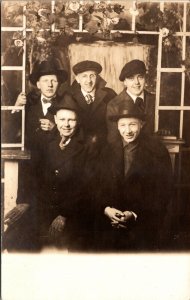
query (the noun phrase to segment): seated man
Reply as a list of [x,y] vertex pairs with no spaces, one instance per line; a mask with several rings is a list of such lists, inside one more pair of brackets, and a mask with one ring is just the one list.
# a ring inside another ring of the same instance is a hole
[[[67,248],[72,251],[85,251],[91,247],[92,237],[92,221],[90,211],[90,192],[88,186],[91,179],[88,175],[93,173],[88,160],[88,149],[84,143],[82,135],[79,126],[79,122],[76,107],[72,101],[66,102],[64,98],[57,105],[53,105],[48,111],[54,115],[56,126],[52,131],[51,134],[41,150],[38,161],[30,174],[30,181],[23,187],[24,191],[23,199],[32,198],[31,204],[23,203],[23,213],[22,217],[18,214],[19,210],[17,207],[17,220],[15,217],[16,208],[14,209],[5,216],[5,223],[9,225],[7,235],[5,231],[5,248],[11,249],[10,244],[11,241],[10,234],[12,228],[15,233],[14,241],[18,243],[23,231],[23,223],[28,224],[34,223],[36,230],[33,234],[33,240],[37,241],[38,250],[45,246],[52,245],[62,249]],[[26,214],[35,202],[35,214],[31,217],[25,218]],[[22,222],[22,227],[19,226],[18,217]],[[26,241],[22,239],[24,247]],[[15,232],[16,226],[18,230]],[[22,237],[26,238],[26,234]]]
[[147,118],[147,122],[144,126],[143,131],[152,134],[154,131],[155,102],[155,96],[145,90],[146,74],[146,67],[143,61],[135,59],[127,63],[123,68],[118,79],[124,83],[124,90],[120,94],[115,97],[108,103],[107,110],[107,116],[108,138],[108,142],[112,144],[117,137],[118,139],[118,131],[116,125],[112,122],[111,122],[109,117],[117,113],[118,113],[118,109],[121,104],[127,103],[127,105],[133,105],[135,102],[139,107],[142,112],[146,113]]
[[[103,231],[102,238],[103,242],[102,247],[104,250],[109,249],[115,251],[128,251],[159,250],[161,247],[161,242],[164,238],[163,233],[163,225],[167,210],[167,206],[170,199],[172,171],[170,156],[167,150],[163,144],[153,137],[146,135],[142,130],[145,123],[145,115],[136,104],[130,105],[128,103],[122,102],[118,107],[118,112],[110,117],[110,122],[115,122],[120,138],[116,141],[111,153],[109,148],[105,151],[104,164],[107,157],[107,163],[111,172],[111,177],[109,174],[102,176],[107,179],[107,190],[104,199],[104,205],[102,202],[102,210],[107,218]],[[104,170],[109,169],[104,165]]]

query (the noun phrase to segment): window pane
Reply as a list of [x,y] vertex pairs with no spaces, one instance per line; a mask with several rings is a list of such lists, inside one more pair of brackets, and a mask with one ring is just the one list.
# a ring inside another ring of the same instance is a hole
[[188,146],[190,147],[190,111],[184,111],[183,132],[183,138]]
[[158,2],[151,3],[149,2],[140,2],[142,3],[138,3],[137,7],[138,7],[139,14],[136,19],[136,28],[137,30],[148,31],[158,31],[159,29],[159,21],[161,13],[160,8],[160,3]]
[[164,68],[176,68],[181,67],[182,55],[182,37],[178,36],[176,37],[172,35],[166,36],[168,37],[163,38],[162,49],[162,57],[161,66]]
[[78,14],[80,6],[76,1],[75,5],[71,0],[70,4],[68,1],[67,3],[61,0],[57,0],[55,3],[55,8],[56,18],[55,22],[56,28],[63,30],[63,37],[65,32],[67,34],[71,36],[72,36],[73,33],[72,32],[73,29],[79,29],[79,14]]
[[183,14],[184,6],[180,1],[176,3],[172,3],[166,2],[165,1],[164,8],[165,24],[163,24],[163,27],[167,27],[168,29],[172,29],[173,32],[182,31],[183,25]]
[[185,86],[185,95],[184,104],[186,105],[190,105],[190,37],[187,37],[186,40],[186,61],[185,61],[187,72],[186,71]]
[[22,36],[20,33],[14,32],[2,32],[1,39],[2,37],[2,48],[1,46],[2,52],[2,65],[5,66],[20,66],[22,65],[23,51],[23,45]]
[[49,29],[53,21],[53,17],[51,11],[51,1],[49,0],[43,0],[41,1],[27,1],[26,10],[26,14],[25,12],[26,18],[26,22],[27,28],[32,28],[36,31],[42,29]]
[[14,105],[16,101],[18,95],[22,90],[22,72],[20,71],[2,71],[1,82],[1,105]]
[[188,2],[187,4],[187,31],[189,31],[190,33],[190,5]]
[[170,134],[178,137],[179,135],[179,128],[180,116],[180,112],[178,111],[159,111],[159,129],[165,129],[170,131],[172,133]]
[[1,23],[3,27],[15,27],[23,26],[23,7],[26,3],[26,1],[2,1],[1,4],[1,13],[2,23]]
[[2,110],[1,113],[1,142],[4,143],[21,143],[21,123],[22,125],[21,118],[21,112],[13,114],[12,115],[11,110]]
[[161,78],[160,97],[160,105],[173,106],[175,106],[180,105],[181,97],[181,73],[161,73]]

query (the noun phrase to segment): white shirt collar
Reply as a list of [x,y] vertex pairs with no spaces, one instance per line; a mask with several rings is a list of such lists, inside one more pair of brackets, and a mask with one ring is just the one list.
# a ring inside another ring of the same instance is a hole
[[85,91],[81,88],[81,91],[84,97],[87,97],[85,96],[90,94],[94,99],[95,97],[95,89],[91,92],[89,93]]
[[133,100],[135,102],[137,97],[141,97],[143,100],[144,102],[144,91],[139,95],[138,96],[134,95],[127,90],[126,91],[126,92]]
[[51,105],[51,102],[47,103],[49,102],[45,103],[43,102],[42,99],[46,98],[42,95],[44,94],[41,94],[41,102],[42,106],[43,114],[46,115],[48,111],[48,109]]

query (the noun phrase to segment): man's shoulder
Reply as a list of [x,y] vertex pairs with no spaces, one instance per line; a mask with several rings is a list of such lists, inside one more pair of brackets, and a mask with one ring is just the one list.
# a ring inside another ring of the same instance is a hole
[[161,142],[159,137],[155,135],[156,136],[149,135],[145,135],[145,134],[141,136],[141,146],[142,144],[147,151],[148,149],[148,153],[149,151],[151,156],[152,155],[159,157],[168,156],[168,151],[164,144]]
[[115,106],[119,104],[124,101],[126,101],[130,99],[131,99],[129,95],[127,94],[125,88],[121,93],[117,95],[112,99],[111,100],[108,105],[108,106],[113,107],[111,106]]
[[155,93],[145,90],[144,91],[146,99],[149,98],[147,99],[151,98],[149,99],[155,99]]
[[104,87],[103,90],[106,91],[107,94],[113,97],[117,96],[117,94],[113,89],[108,87]]

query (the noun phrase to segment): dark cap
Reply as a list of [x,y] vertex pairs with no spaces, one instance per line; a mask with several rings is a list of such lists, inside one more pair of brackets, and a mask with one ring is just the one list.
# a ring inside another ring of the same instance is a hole
[[119,105],[118,105],[117,109],[117,113],[115,115],[109,116],[109,119],[112,121],[117,121],[122,118],[135,118],[139,119],[143,121],[145,121],[145,115],[142,111],[135,103],[133,104],[128,104],[126,101],[126,103]]
[[57,100],[55,100],[51,106],[51,107],[48,108],[48,110],[51,114],[55,115],[57,112],[58,111],[62,109],[65,109],[73,111],[77,114],[77,105],[73,99],[71,95],[67,94],[65,94]]
[[45,61],[36,61],[36,63],[34,65],[33,70],[29,77],[30,82],[35,85],[36,85],[36,83],[39,79],[41,76],[48,75],[55,75],[58,77],[58,81],[61,83],[65,82],[67,80],[68,76],[68,75],[67,71],[64,70],[62,65],[59,59],[56,59],[52,58]]
[[125,65],[121,71],[119,78],[120,81],[124,81],[126,79],[124,78],[128,78],[137,74],[142,74],[143,76],[146,72],[146,67],[143,61],[136,59],[131,61],[126,64]]
[[82,61],[78,63],[73,66],[73,71],[75,75],[76,75],[83,72],[88,71],[95,71],[98,75],[102,70],[102,66],[98,63],[94,61],[86,60],[84,61]]

